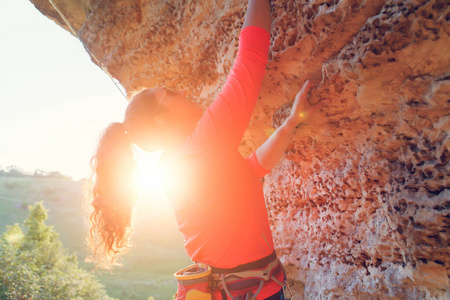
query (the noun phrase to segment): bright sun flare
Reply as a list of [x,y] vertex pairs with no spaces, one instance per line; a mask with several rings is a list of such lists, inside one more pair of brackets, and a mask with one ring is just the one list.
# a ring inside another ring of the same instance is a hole
[[190,181],[186,177],[179,173],[179,169],[175,166],[168,162],[160,164],[159,159],[162,154],[162,151],[154,152],[148,152],[136,148],[137,156],[138,177],[136,181],[139,200],[140,204],[147,208],[154,208],[160,210],[164,210],[171,207],[166,192],[173,195],[171,196],[189,192]]
[[160,167],[158,160],[162,152],[161,151],[155,152],[147,152],[137,149],[138,157],[138,188],[139,192],[144,194],[151,193],[163,193],[164,180],[163,179],[163,171]]
[[137,153],[138,169],[137,187],[138,193],[138,201],[141,208],[145,211],[149,209],[154,212],[157,211],[162,214],[167,214],[171,212],[171,206],[164,192],[165,188],[164,188],[167,183],[167,172],[161,166],[159,163],[159,158],[163,151],[153,152],[148,152],[136,149]]
[[[168,183],[167,174],[167,170],[159,164],[159,159],[163,151],[155,152],[147,152],[136,148],[137,156],[137,165],[138,169],[137,180],[138,203],[136,212],[143,220],[143,224],[150,219],[160,218],[165,221],[173,219],[172,208],[168,199],[165,193],[165,188]],[[161,226],[164,228],[165,224]]]

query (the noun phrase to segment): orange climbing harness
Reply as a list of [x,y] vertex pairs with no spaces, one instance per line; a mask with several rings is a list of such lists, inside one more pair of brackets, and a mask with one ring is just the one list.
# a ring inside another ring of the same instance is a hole
[[[223,272],[223,269],[216,269],[206,265],[198,263],[187,267],[175,273],[175,277],[178,281],[178,288],[176,300],[224,300],[229,299],[236,300],[244,299],[255,300],[265,285],[273,281],[282,287],[284,296],[287,300],[292,299],[292,293],[286,279],[286,273],[281,263],[275,255],[270,255],[270,262],[261,268],[245,269],[240,269]],[[283,278],[282,281],[278,279]]]

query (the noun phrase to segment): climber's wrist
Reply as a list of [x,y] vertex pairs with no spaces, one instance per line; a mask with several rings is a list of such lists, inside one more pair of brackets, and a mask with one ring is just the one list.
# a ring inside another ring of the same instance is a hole
[[284,122],[282,125],[282,126],[286,131],[293,132],[296,128],[298,125],[300,120],[291,116],[289,116]]

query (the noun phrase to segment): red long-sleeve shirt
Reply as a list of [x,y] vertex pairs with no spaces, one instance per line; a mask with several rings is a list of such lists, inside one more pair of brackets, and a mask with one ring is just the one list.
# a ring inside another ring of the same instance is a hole
[[193,261],[201,262],[219,268],[231,268],[266,257],[274,251],[273,240],[269,225],[262,187],[259,179],[267,173],[259,164],[254,153],[246,159],[239,154],[238,148],[255,106],[265,72],[270,38],[268,32],[259,27],[252,26],[242,29],[239,40],[239,49],[234,65],[220,94],[204,113],[195,130],[184,142],[174,162],[178,171],[171,182],[175,183],[167,191],[171,200],[180,232],[184,235],[186,251]]

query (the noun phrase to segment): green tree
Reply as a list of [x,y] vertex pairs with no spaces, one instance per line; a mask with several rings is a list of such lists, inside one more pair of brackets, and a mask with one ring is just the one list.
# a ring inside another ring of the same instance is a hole
[[0,300],[42,299],[111,299],[106,294],[104,288],[93,275],[78,267],[77,257],[73,254],[69,255],[60,242],[58,234],[49,226],[45,224],[47,213],[42,204],[41,203],[29,207],[30,214],[23,224],[27,229],[25,234],[17,223],[9,227],[7,231],[0,240]]

